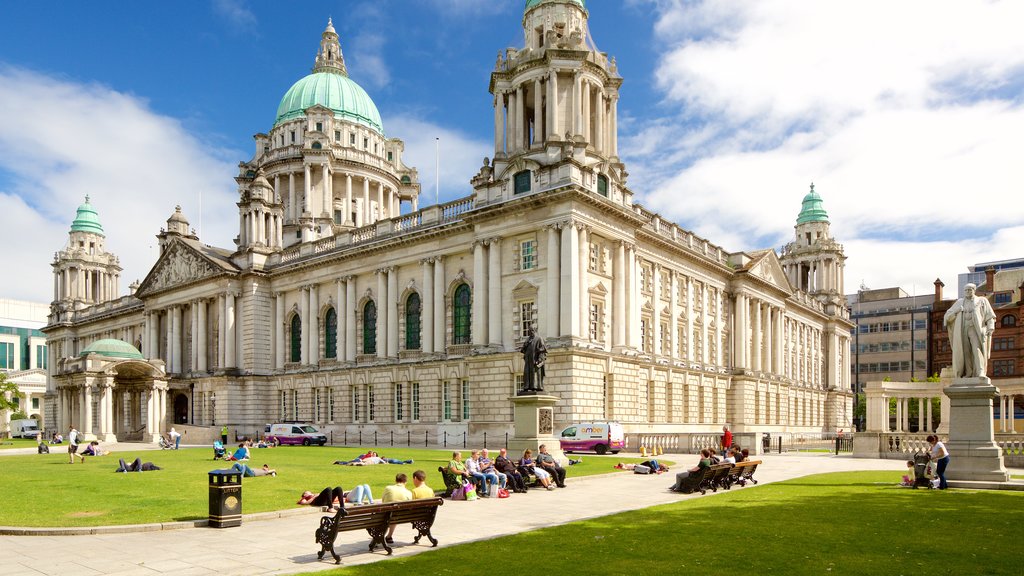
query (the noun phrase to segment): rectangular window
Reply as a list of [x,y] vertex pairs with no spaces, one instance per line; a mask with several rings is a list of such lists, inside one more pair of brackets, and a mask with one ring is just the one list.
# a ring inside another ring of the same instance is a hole
[[641,265],[641,284],[642,292],[649,295],[652,291],[652,279],[653,273],[651,267],[647,265]]
[[364,150],[368,150],[369,148],[369,142],[368,138],[363,137],[363,146]]
[[46,345],[36,345],[36,368],[43,369],[48,369],[48,351]]
[[442,387],[442,398],[443,412],[442,419],[445,421],[451,421],[452,415],[452,406],[450,390],[450,385],[448,381],[444,381]]
[[531,188],[531,174],[529,170],[525,170],[514,174],[514,194],[519,194],[529,192]]
[[320,416],[321,416],[320,408],[321,410],[320,395],[320,388],[313,389],[313,402],[314,422],[321,422]]
[[644,352],[649,354],[652,352],[653,344],[653,335],[651,329],[651,320],[648,318],[642,318],[640,324],[640,329],[641,343]]
[[389,151],[387,153],[387,158],[388,162],[393,162],[393,152]]
[[591,340],[597,342],[605,342],[604,325],[604,305],[602,301],[591,302],[589,314],[589,335]]
[[403,394],[403,385],[400,383],[395,383],[395,400],[394,398],[395,405],[395,421],[399,422],[403,421],[404,417]]
[[468,380],[463,380],[462,383],[461,393],[462,413],[462,421],[470,421],[470,385]]
[[668,322],[662,322],[660,325],[660,350],[663,355],[671,355],[670,331]]
[[993,350],[1010,350],[1014,349],[1014,338],[1010,337],[1004,337],[1002,338],[995,338],[993,341]]
[[1001,359],[993,361],[993,376],[1006,376],[1015,374],[1015,360],[1011,359]]
[[291,143],[295,143],[296,141],[296,134],[294,130],[293,129],[290,133],[290,139]]
[[359,415],[360,411],[359,404],[359,394],[357,386],[352,386],[352,422],[359,422]]
[[412,418],[414,422],[420,420],[420,390],[419,383],[412,383],[411,395],[412,409]]
[[337,130],[335,131],[334,132],[334,141],[336,142],[340,142],[341,138],[341,131]]
[[279,416],[281,420],[287,420],[287,395],[286,391],[282,390],[279,392],[280,402],[280,407]]
[[292,390],[292,420],[299,420],[298,412],[299,413],[298,401],[298,397],[297,390]]
[[534,301],[522,301],[519,305],[520,318],[519,337],[525,339],[528,331],[532,326],[534,328],[536,307]]
[[16,369],[14,356],[15,344],[8,342],[0,342],[0,369],[14,370]]
[[329,422],[333,422],[335,418],[333,392],[333,388],[326,388],[327,396],[327,418]]
[[354,133],[350,133],[350,139],[349,137],[350,144],[351,146],[355,146],[356,142],[356,137]]
[[589,263],[588,267],[591,272],[599,272],[599,257],[601,248],[599,244],[591,242],[589,246]]
[[39,398],[34,396],[31,400],[32,411],[33,409],[34,411],[39,409]]
[[529,240],[521,242],[521,270],[530,270],[537,267],[537,263],[536,242],[533,240]]
[[323,131],[323,126],[322,122],[316,122],[315,127],[316,125],[316,131],[321,132]]
[[375,422],[375,400],[372,385],[367,385],[367,403],[368,409],[367,422]]
[[1012,302],[1012,293],[1008,292],[1004,292],[993,295],[993,303],[998,304],[1006,304]]

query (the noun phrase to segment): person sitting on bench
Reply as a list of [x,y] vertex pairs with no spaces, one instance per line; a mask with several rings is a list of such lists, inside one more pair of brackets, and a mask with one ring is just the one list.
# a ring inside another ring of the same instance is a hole
[[674,491],[682,491],[683,483],[691,474],[695,474],[711,466],[710,453],[708,449],[701,449],[701,458],[698,463],[694,468],[677,473],[675,484],[670,489]]

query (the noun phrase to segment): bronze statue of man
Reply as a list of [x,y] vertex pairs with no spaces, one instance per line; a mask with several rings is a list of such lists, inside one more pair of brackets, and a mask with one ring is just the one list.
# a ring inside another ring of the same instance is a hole
[[536,335],[532,327],[527,330],[527,339],[521,348],[524,359],[523,386],[523,392],[543,391],[543,385],[544,365],[546,358],[547,351],[542,338]]

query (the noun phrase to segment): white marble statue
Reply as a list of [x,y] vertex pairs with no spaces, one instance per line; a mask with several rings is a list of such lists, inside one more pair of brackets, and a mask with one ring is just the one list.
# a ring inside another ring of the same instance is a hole
[[991,339],[995,326],[995,315],[991,306],[986,298],[974,295],[977,287],[973,284],[967,284],[964,289],[964,295],[953,304],[945,313],[944,320],[952,349],[954,378],[972,378],[985,376],[991,345]]

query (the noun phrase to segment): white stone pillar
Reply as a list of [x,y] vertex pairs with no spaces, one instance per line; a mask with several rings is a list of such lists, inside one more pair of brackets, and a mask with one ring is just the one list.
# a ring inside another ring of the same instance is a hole
[[435,352],[434,347],[434,324],[435,320],[433,263],[432,258],[425,258],[421,260],[423,293],[422,302],[422,336],[421,349],[424,354],[431,354]]
[[661,264],[657,263],[653,263],[651,269],[652,273],[651,284],[652,290],[651,303],[653,311],[650,329],[652,333],[652,354],[660,356],[665,354],[660,336],[660,297],[662,289],[661,272]]
[[219,319],[218,326],[218,368],[223,369],[226,365],[226,350],[227,332],[226,309],[226,298],[224,294],[218,295],[218,315]]
[[932,402],[932,398],[928,397],[930,398],[926,398],[926,432],[933,432],[933,419]]
[[560,129],[558,102],[558,89],[557,70],[552,69],[549,77],[547,95],[549,118],[547,134],[548,138],[560,138],[559,127]]
[[181,373],[183,368],[182,355],[182,307],[176,305],[171,308],[172,315],[173,361],[173,367],[172,369],[174,373]]
[[352,219],[352,203],[353,199],[352,188],[352,175],[348,172],[346,175],[346,183],[345,188],[346,192],[344,208],[343,207],[344,224],[349,226],[354,225],[354,221]]
[[762,303],[758,300],[753,300],[752,353],[752,357],[751,368],[755,371],[759,371],[763,370],[762,359]]
[[226,326],[227,324],[225,350],[225,361],[228,367],[237,367],[236,352],[236,314],[235,305],[236,293],[228,291],[225,298]]
[[582,84],[583,91],[582,100],[582,118],[583,120],[581,130],[584,140],[592,145],[591,122],[591,114],[590,109],[592,100],[591,95],[591,82],[584,80]]
[[433,325],[434,335],[434,350],[439,353],[446,353],[446,346],[445,333],[447,317],[445,306],[446,284],[444,256],[436,256],[434,263],[434,288],[433,295],[434,321]]
[[82,431],[87,435],[87,439],[91,439],[94,434],[94,429],[91,386],[91,384],[86,384],[83,388],[82,400],[83,402],[83,427]]
[[562,228],[561,247],[560,284],[561,290],[560,313],[560,329],[561,335],[571,337],[579,335],[579,292],[577,272],[578,266],[578,234],[575,223],[570,221],[565,223]]
[[616,95],[611,98],[610,124],[609,122],[610,129],[610,133],[609,137],[611,145],[610,152],[610,156],[617,157],[617,109],[618,95]]
[[357,345],[355,316],[356,318],[356,281],[355,276],[348,276],[346,279],[346,304],[347,312],[345,321],[346,339],[345,360],[348,362],[354,362],[356,358]]
[[189,370],[186,371],[190,372],[195,371],[198,364],[198,308],[193,300],[189,306],[189,319],[191,327],[190,342]]
[[274,338],[275,344],[275,368],[280,370],[284,368],[286,355],[285,346],[285,329],[284,325],[285,307],[285,296],[283,292],[275,292]]
[[560,296],[559,286],[560,282],[560,255],[558,231],[554,225],[547,226],[548,236],[546,259],[547,270],[545,291],[546,295],[546,308],[543,312],[546,320],[545,332],[546,338],[555,338],[559,337],[560,316],[559,312]]
[[331,212],[332,189],[331,182],[331,176],[328,164],[325,162],[322,166],[322,183],[323,213],[330,217],[333,216]]
[[493,98],[494,108],[494,153],[496,157],[500,153],[504,152],[503,147],[503,113],[504,101],[503,93],[496,90]]
[[377,357],[383,359],[387,357],[387,337],[388,297],[387,290],[388,286],[387,279],[387,269],[383,268],[376,271],[377,277],[377,299],[376,346]]
[[581,101],[582,88],[581,86],[582,76],[577,70],[573,75],[572,100],[571,108],[573,116],[573,136],[578,135],[582,133],[582,111],[583,107]]
[[397,266],[390,266],[388,270],[387,316],[387,347],[388,357],[393,358],[397,358],[399,349],[399,324],[398,301],[399,297],[398,276]]
[[502,144],[502,151],[509,155],[513,150],[513,139],[514,127],[513,123],[514,111],[514,94],[510,91],[502,92],[503,102],[499,102],[499,106],[503,106],[503,112],[504,116],[503,121],[501,146]]
[[622,347],[626,345],[626,285],[625,244],[621,241],[616,243],[613,264],[612,324],[613,332],[613,347]]
[[473,276],[472,311],[472,342],[474,346],[484,346],[488,337],[487,326],[487,303],[488,285],[487,270],[485,264],[485,256],[486,248],[483,240],[478,240],[473,243],[474,270]]
[[194,304],[197,309],[197,317],[198,323],[194,331],[198,332],[197,345],[197,362],[196,367],[199,372],[208,372],[208,363],[207,336],[208,332],[207,309],[207,300],[201,299]]
[[924,421],[925,412],[924,407],[924,398],[917,398],[918,404],[918,431],[919,433],[925,430]]
[[309,357],[309,363],[315,365],[319,363],[320,355],[320,336],[321,332],[320,319],[319,284],[314,284],[310,286],[309,295],[310,302],[309,311]]
[[109,432],[109,428],[107,427],[109,412],[109,407],[107,403],[107,392],[109,389],[105,383],[100,383],[98,386],[99,395],[98,408],[99,413],[98,418],[98,439],[105,442]]
[[288,196],[288,203],[286,209],[286,215],[289,220],[294,220],[297,218],[296,213],[296,200],[295,177],[295,172],[288,172],[288,185],[289,189]]
[[508,95],[507,139],[506,141],[508,153],[513,154],[519,150],[518,103],[519,89],[517,88],[510,91]]
[[357,226],[364,226],[369,224],[372,222],[370,208],[370,180],[367,178],[363,178],[363,204],[361,212],[362,220]]
[[489,240],[488,257],[488,345],[501,348],[502,344],[502,291],[501,280],[502,276],[501,261],[501,238],[493,238]]
[[527,148],[527,140],[525,114],[526,102],[524,85],[520,84],[516,89],[516,148],[518,152]]
[[577,283],[579,292],[578,299],[579,321],[577,335],[584,339],[589,339],[589,231],[587,227],[581,224],[578,228],[579,241],[577,263],[578,268]]
[[543,133],[542,126],[543,122],[542,103],[543,99],[541,78],[537,77],[534,82],[533,99],[533,134],[532,145],[535,146],[543,142]]
[[347,341],[346,328],[347,318],[351,312],[346,305],[345,280],[339,277],[336,281],[335,307],[336,317],[335,336],[336,334],[335,353],[335,359],[342,362],[345,358],[345,352]]
[[763,331],[764,335],[764,355],[762,365],[762,371],[770,373],[775,373],[776,371],[773,365],[774,353],[774,341],[773,307],[769,304],[765,304],[764,311],[764,318],[765,322]]
[[[669,270],[670,309],[669,336],[669,344],[670,348],[668,355],[677,360],[679,359],[678,324],[679,311],[678,292],[678,275],[674,270]],[[722,316],[719,321],[724,322],[724,316]]]
[[313,212],[312,192],[311,173],[311,164],[304,164],[304,187],[303,208],[302,213]]
[[377,181],[377,220],[382,220],[388,217],[385,205],[384,188],[382,181]]
[[639,349],[643,347],[640,341],[639,310],[639,297],[641,293],[638,259],[635,246],[631,245],[627,247],[626,261],[629,288],[626,294],[626,302],[628,326],[627,330],[628,346]]

